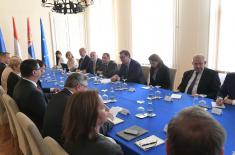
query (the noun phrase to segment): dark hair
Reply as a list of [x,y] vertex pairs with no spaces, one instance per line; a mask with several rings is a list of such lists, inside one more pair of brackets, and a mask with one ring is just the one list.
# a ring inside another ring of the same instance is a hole
[[110,58],[110,54],[108,53],[103,53],[103,57],[105,55],[109,58]]
[[127,55],[130,59],[130,52],[127,50],[122,50],[122,52],[121,50],[119,54],[121,54],[119,55],[124,54],[126,57]]
[[0,56],[5,56],[11,53],[7,52],[0,52]]
[[100,99],[98,95],[98,92],[94,90],[87,90],[89,91],[78,92],[73,94],[68,101],[64,112],[63,125],[63,136],[65,139],[65,141],[76,143],[88,140],[95,140],[97,137],[96,129],[96,124],[98,117],[98,108],[100,101]]
[[56,54],[56,63],[57,67],[59,65],[58,62],[59,64],[59,59],[61,59],[57,56],[60,54],[62,55],[61,51],[57,50],[55,54]]
[[151,54],[153,55],[150,55],[148,59],[150,60],[148,61],[154,61],[159,63],[159,65],[160,65],[164,64],[162,60],[159,55],[155,54]]
[[38,59],[36,59],[36,60],[40,67],[41,67],[45,66],[46,68],[46,64],[42,61]]
[[171,120],[168,126],[167,135],[167,146],[169,146],[168,150],[170,155],[220,155],[222,151],[226,135],[224,130],[222,126],[215,120],[205,111],[197,107],[190,107],[184,109]]
[[32,75],[33,70],[35,70],[40,69],[39,65],[37,61],[33,59],[26,59],[28,60],[24,60],[21,64],[20,69],[22,77],[28,77]]
[[65,87],[73,88],[76,87],[78,84],[83,85],[84,85],[85,80],[87,83],[87,76],[83,75],[85,74],[75,73],[71,73],[73,74],[69,75],[65,82],[64,88]]

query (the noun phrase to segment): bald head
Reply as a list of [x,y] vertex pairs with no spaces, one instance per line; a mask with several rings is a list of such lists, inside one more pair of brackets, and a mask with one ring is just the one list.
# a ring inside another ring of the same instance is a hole
[[90,57],[92,61],[96,61],[97,57],[97,55],[95,51],[93,51],[90,53]]
[[86,49],[84,48],[80,48],[79,51],[81,57],[87,56],[86,55]]
[[196,72],[200,72],[203,71],[206,63],[205,58],[203,55],[199,54],[197,56],[196,54],[193,58],[192,64],[193,64],[194,69]]

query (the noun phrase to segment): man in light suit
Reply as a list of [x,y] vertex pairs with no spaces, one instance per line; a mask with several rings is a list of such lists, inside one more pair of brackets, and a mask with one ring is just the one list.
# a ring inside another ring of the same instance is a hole
[[127,82],[133,82],[142,84],[146,84],[146,81],[145,81],[141,66],[140,65],[138,62],[132,59],[131,59],[129,51],[125,50],[122,50],[120,53],[120,59],[122,62],[119,72],[110,79],[113,81],[121,80],[123,79],[127,79]]
[[86,51],[85,48],[80,48],[79,51],[79,53],[81,57],[79,60],[79,65],[78,69],[82,71],[86,71],[87,68],[90,61],[90,57],[88,56]]
[[229,104],[235,105],[235,73],[229,73],[228,75],[227,73],[225,80],[218,93],[216,103],[219,105],[223,105],[224,103]]
[[220,87],[220,82],[218,74],[216,71],[209,69],[205,67],[206,62],[204,56],[202,55],[197,55],[193,57],[193,62],[192,62],[194,69],[192,70],[186,71],[183,75],[182,81],[178,87],[178,90],[181,92],[187,93],[193,95],[199,94],[203,94],[207,95],[208,98],[215,99],[215,98]]
[[7,66],[9,64],[10,58],[10,53],[6,52],[2,52],[1,54],[0,52],[0,86],[1,84],[1,79],[3,71]]
[[118,70],[117,65],[114,61],[110,60],[110,55],[107,53],[103,53],[102,60],[102,64],[100,72],[101,71],[103,75],[103,76],[107,78],[111,78],[113,75],[117,74]]
[[41,70],[39,65],[36,60],[30,59],[26,60],[24,60],[21,64],[20,69],[22,78],[20,80],[16,85],[14,89],[13,96],[16,102],[19,107],[20,111],[27,115],[31,120],[35,123],[39,130],[41,130],[44,115],[47,105],[47,103],[44,95],[41,89],[37,88],[37,82],[39,79],[41,75]]

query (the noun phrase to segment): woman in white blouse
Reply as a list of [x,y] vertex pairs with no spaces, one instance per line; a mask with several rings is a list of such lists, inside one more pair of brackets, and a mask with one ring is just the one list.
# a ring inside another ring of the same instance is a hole
[[69,50],[66,54],[66,58],[68,59],[67,64],[68,68],[70,71],[74,71],[78,68],[78,64],[77,61],[75,61],[73,56],[71,52]]

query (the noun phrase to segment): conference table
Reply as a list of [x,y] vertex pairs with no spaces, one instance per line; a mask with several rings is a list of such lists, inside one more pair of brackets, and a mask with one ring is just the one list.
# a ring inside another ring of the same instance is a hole
[[[122,83],[101,83],[97,84],[94,81],[93,75],[88,75],[88,83],[89,89],[95,89],[100,92],[101,96],[104,94],[103,90],[108,90],[113,89],[112,95],[116,97],[117,101],[113,103],[107,103],[106,105],[110,108],[114,106],[118,106],[129,110],[129,115],[118,114],[117,117],[125,121],[114,126],[112,130],[108,134],[108,136],[112,137],[116,142],[120,144],[123,150],[126,155],[138,154],[155,155],[165,155],[165,143],[156,147],[154,147],[146,151],[144,151],[135,144],[135,142],[148,136],[154,135],[166,141],[166,132],[164,131],[165,125],[169,123],[173,116],[186,107],[195,106],[193,103],[194,99],[192,96],[182,93],[178,93],[182,97],[179,99],[174,99],[171,101],[165,101],[164,98],[166,96],[170,96],[173,92],[169,90],[158,88],[152,88],[159,91],[160,91],[162,98],[158,99],[152,100],[153,104],[152,105],[153,110],[156,115],[155,117],[148,117],[141,119],[136,117],[135,115],[140,112],[140,109],[148,109],[147,98],[151,90],[146,88],[144,85],[135,83],[126,83],[127,88],[135,89],[135,91],[130,91],[127,89],[121,90],[117,90],[114,88],[118,88],[124,84]],[[232,155],[232,152],[235,151],[235,106],[227,105],[223,111],[222,115],[216,115],[211,113],[211,109],[208,109],[208,111],[216,120],[220,122],[225,129],[227,134],[227,138],[224,147],[225,155]],[[68,75],[59,70],[53,69],[47,69],[45,73],[41,78],[42,86],[46,88],[58,88],[62,89],[65,81]],[[134,125],[136,125],[147,130],[147,133],[137,138],[130,141],[127,141],[119,137],[116,133]],[[203,98],[209,106],[213,100],[207,98]],[[136,102],[141,100],[145,101],[142,105]],[[109,96],[111,91],[104,92]]]

